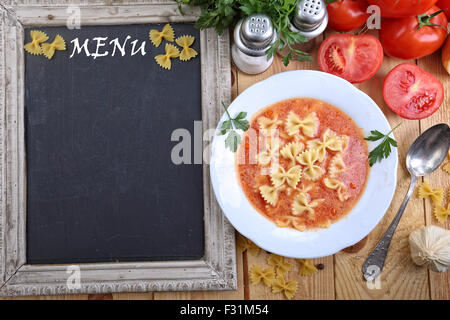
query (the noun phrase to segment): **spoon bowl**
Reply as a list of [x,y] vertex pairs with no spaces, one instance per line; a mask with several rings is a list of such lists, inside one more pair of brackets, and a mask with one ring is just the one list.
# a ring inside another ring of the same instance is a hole
[[434,126],[427,130],[415,140],[408,151],[406,158],[406,166],[411,175],[417,177],[421,177],[429,174],[437,169],[442,163],[446,157],[450,146],[450,127],[446,124],[442,123]]

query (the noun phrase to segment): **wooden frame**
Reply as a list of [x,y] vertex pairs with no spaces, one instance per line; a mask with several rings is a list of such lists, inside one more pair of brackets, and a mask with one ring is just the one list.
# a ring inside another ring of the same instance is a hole
[[[189,261],[79,264],[81,277],[81,289],[69,289],[66,283],[70,274],[66,272],[68,265],[26,265],[26,173],[24,126],[24,26],[60,26],[66,23],[68,6],[77,6],[81,13],[81,25],[107,25],[166,22],[185,22],[196,21],[199,11],[186,7],[181,15],[175,2],[166,0],[7,0],[0,4],[0,296],[11,296],[88,293],[167,291],[190,290],[225,290],[236,289],[237,284],[234,230],[222,214],[214,196],[210,182],[208,165],[203,164],[204,184],[205,255],[201,260]],[[202,99],[203,130],[215,127],[220,115],[220,101],[229,102],[231,97],[231,77],[228,33],[220,36],[213,30],[201,31]]]

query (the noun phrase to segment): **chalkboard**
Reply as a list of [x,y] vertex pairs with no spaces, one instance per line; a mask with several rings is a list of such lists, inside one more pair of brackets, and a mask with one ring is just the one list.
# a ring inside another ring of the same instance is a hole
[[[42,56],[25,54],[25,113],[27,186],[26,241],[27,264],[81,263],[119,261],[144,261],[200,259],[204,254],[203,198],[203,170],[201,164],[174,164],[171,159],[171,149],[180,142],[170,140],[174,129],[184,128],[194,133],[194,121],[202,120],[201,105],[201,85],[199,32],[190,23],[172,23],[176,36],[191,35],[197,39],[192,46],[199,54],[195,59],[185,62],[173,58],[171,70],[164,70],[156,64],[154,56],[164,53],[165,40],[157,49],[149,42],[148,35],[150,29],[162,29],[163,24],[153,24],[106,26],[84,26],[80,29],[69,30],[65,27],[32,28],[47,32],[51,42],[57,33],[66,40],[67,51],[57,51],[51,61]],[[139,44],[145,41],[145,56],[140,52],[131,56],[129,45],[124,56],[117,51],[113,57],[108,43],[115,38],[122,42],[131,35],[129,42],[136,39]],[[73,54],[74,44],[70,41],[78,37],[80,45],[89,38],[88,48],[91,53],[96,51],[95,37],[107,38],[101,52],[109,51],[109,55],[93,57],[83,52]],[[30,29],[25,29],[27,43]]]

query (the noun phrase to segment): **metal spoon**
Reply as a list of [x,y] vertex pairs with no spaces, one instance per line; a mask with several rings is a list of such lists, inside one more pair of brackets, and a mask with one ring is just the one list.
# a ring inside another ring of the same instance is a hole
[[440,167],[446,157],[450,147],[450,127],[446,124],[442,123],[431,127],[416,139],[409,149],[406,158],[406,166],[411,176],[411,184],[404,200],[399,210],[391,224],[382,238],[368,257],[364,264],[362,269],[364,276],[367,281],[372,281],[380,274],[383,268],[388,250],[394,233],[410,198],[412,194],[418,177],[421,177],[431,173]]

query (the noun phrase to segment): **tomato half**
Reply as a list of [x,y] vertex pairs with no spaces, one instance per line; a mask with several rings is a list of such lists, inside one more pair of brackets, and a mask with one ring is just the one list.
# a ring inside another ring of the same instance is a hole
[[376,5],[380,7],[382,17],[387,17],[391,18],[402,17],[413,16],[421,14],[425,12],[433,6],[438,0],[368,0],[369,5]]
[[438,0],[435,5],[442,9],[447,10],[444,13],[450,21],[450,0]]
[[[425,19],[425,17],[419,17],[415,16],[395,19],[382,19],[381,28],[379,32],[379,37],[386,54],[390,56],[402,59],[417,59],[431,54],[440,48],[443,44],[447,35],[447,26],[448,22],[446,17],[442,12],[436,16],[430,19],[428,23],[437,25],[439,26],[425,25],[419,28],[419,19]],[[436,6],[434,6],[425,13],[429,16],[441,10]]]
[[363,26],[370,15],[366,12],[368,5],[367,0],[338,0],[338,1],[331,3],[327,5],[327,9],[329,17],[329,21],[328,25],[332,28],[337,31],[350,31]]
[[384,81],[383,90],[383,96],[385,101],[389,108],[400,116],[407,119],[422,119],[430,116],[440,108],[444,98],[444,88],[441,82],[433,75],[425,71],[416,65],[411,63],[403,63],[391,70]]
[[381,65],[383,60],[383,49],[378,39],[371,35],[355,35],[347,33],[337,33],[326,38],[322,43],[318,52],[318,63],[321,70],[338,76],[347,80],[353,83],[359,83],[368,80],[377,72]]

